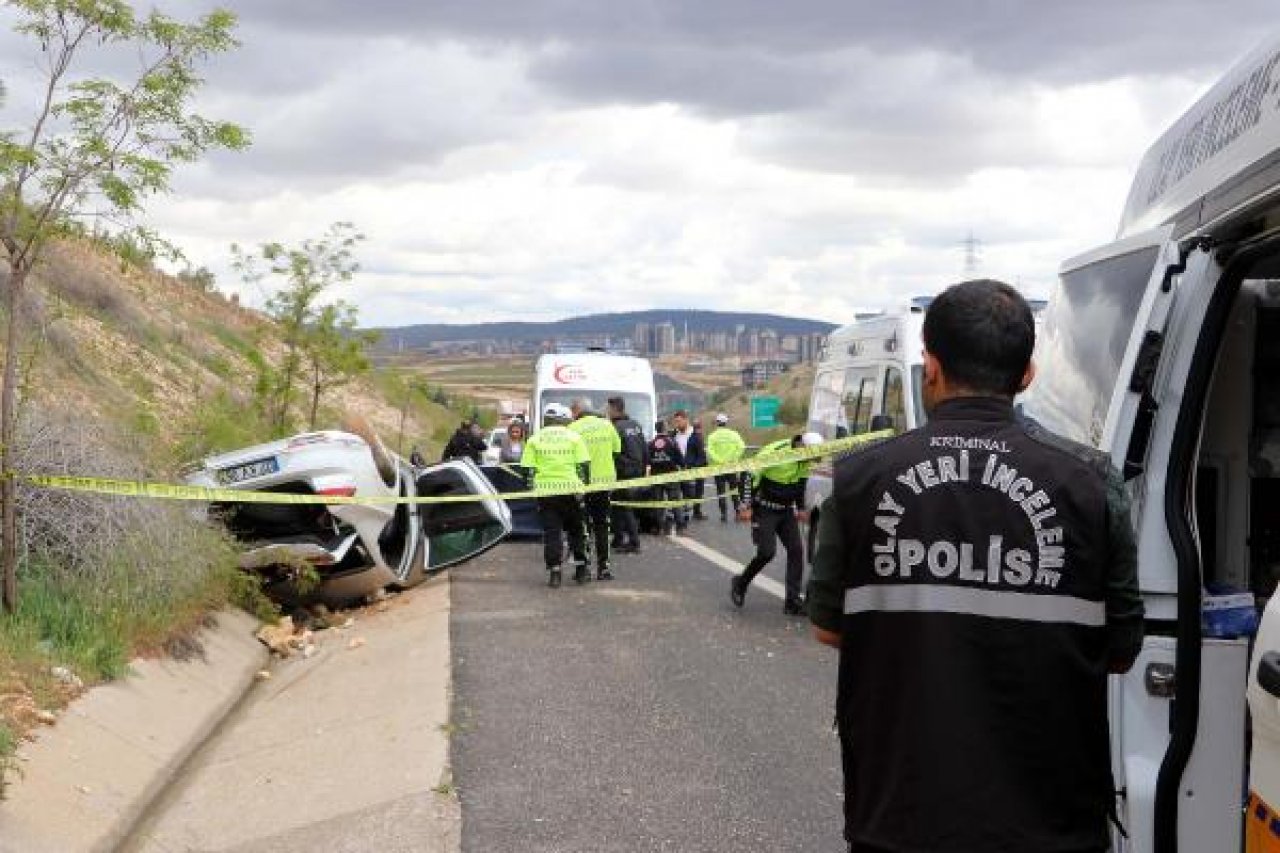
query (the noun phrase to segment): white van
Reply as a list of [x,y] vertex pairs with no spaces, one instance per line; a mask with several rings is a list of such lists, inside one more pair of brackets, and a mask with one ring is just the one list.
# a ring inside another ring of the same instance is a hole
[[647,359],[598,351],[540,355],[535,368],[536,379],[531,420],[534,431],[541,427],[543,410],[550,403],[560,403],[568,407],[574,400],[587,398],[602,416],[608,397],[618,396],[624,399],[628,415],[642,427],[647,438],[652,438],[657,404],[652,368]]
[[[827,440],[891,428],[900,432],[923,424],[925,417],[921,398],[922,354],[922,324],[929,297],[918,297],[903,309],[868,317],[833,331],[825,341],[816,368],[809,408],[807,430],[820,433]],[[832,461],[824,460],[814,465],[808,480],[806,506],[811,507],[808,554],[812,557],[821,502],[831,494]]]
[[[1129,834],[1112,840],[1116,851],[1206,853],[1238,853],[1246,831],[1280,842],[1270,826],[1280,798],[1280,602],[1275,593],[1280,573],[1280,37],[1251,54],[1186,113],[1144,156],[1131,189],[1116,241],[1065,262],[1048,306],[1037,348],[1038,378],[1022,401],[1024,410],[1053,430],[1107,451],[1130,485],[1139,547],[1139,576],[1148,616],[1144,648],[1130,674],[1112,679],[1111,719],[1118,813]],[[1263,612],[1255,643],[1246,627],[1231,631],[1201,627],[1208,591],[1243,594],[1247,617],[1250,592]],[[1250,844],[1249,851],[1278,849]]]

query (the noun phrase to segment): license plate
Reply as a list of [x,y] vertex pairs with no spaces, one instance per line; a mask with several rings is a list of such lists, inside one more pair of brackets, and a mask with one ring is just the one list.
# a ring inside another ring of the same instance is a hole
[[252,479],[277,473],[279,469],[277,459],[270,457],[219,470],[216,475],[217,481],[223,485],[231,485]]

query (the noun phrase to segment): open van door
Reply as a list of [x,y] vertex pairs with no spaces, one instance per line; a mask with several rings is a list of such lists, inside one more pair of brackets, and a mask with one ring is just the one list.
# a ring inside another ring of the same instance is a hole
[[1215,383],[1239,371],[1221,362],[1247,259],[1194,238],[1163,250],[1120,376],[1109,448],[1129,479],[1137,520],[1140,585],[1147,608],[1147,637],[1133,670],[1113,684],[1111,703],[1112,733],[1121,812],[1126,818],[1130,838],[1116,840],[1116,850],[1162,853],[1241,850],[1246,771],[1244,689],[1247,678],[1249,639],[1204,636],[1201,625],[1204,590],[1214,558],[1215,518],[1197,512],[1215,507],[1236,484],[1216,484],[1201,455],[1211,423],[1233,416],[1231,410],[1212,411]]
[[[1221,268],[1200,243],[1177,244],[1168,225],[1123,239],[1066,263],[1046,316],[1036,358],[1042,368],[1028,401],[1031,414],[1057,432],[1107,451],[1126,480],[1133,504],[1139,552],[1139,582],[1148,617],[1143,648],[1131,672],[1113,679],[1109,698],[1117,815],[1129,835],[1114,838],[1115,851],[1234,851],[1239,850],[1243,759],[1243,641],[1202,641],[1199,629],[1200,587],[1198,542],[1194,511],[1196,452],[1205,401],[1184,394],[1197,369],[1213,371],[1217,351],[1195,353]],[[1212,696],[1213,714],[1197,714],[1204,698]],[[1191,447],[1177,445],[1189,436]]]

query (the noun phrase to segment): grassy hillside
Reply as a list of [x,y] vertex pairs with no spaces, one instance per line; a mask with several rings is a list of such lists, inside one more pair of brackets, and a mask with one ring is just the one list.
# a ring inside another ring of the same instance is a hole
[[[717,412],[724,412],[730,416],[730,425],[741,433],[749,445],[758,445],[803,431],[807,418],[808,405],[816,366],[811,364],[795,365],[786,373],[772,379],[766,388],[752,391],[744,389],[729,389],[718,393],[711,398],[711,404],[699,414],[707,431],[714,429],[714,418]],[[778,428],[758,429],[750,427],[750,398],[757,395],[774,395],[781,399]]]
[[[261,376],[283,353],[277,330],[269,320],[192,281],[125,264],[86,240],[56,246],[31,284],[22,312],[21,425],[15,467],[22,472],[176,481],[179,465],[203,455],[273,438],[256,403]],[[22,533],[18,612],[0,615],[0,794],[21,738],[89,684],[123,675],[129,658],[142,650],[180,650],[209,610],[233,602],[264,611],[269,606],[234,564],[234,550],[222,532],[198,519],[186,504],[82,495],[21,486]],[[432,401],[425,388],[393,370],[382,370],[344,388],[322,406],[317,428],[336,427],[348,410],[362,414],[393,448],[420,444],[428,454],[437,453],[458,419],[458,412]],[[306,429],[300,397],[291,428]],[[470,405],[455,395],[450,403]]]
[[[34,403],[72,410],[90,419],[109,423],[123,435],[139,441],[159,473],[168,464],[205,452],[227,449],[252,438],[259,425],[247,418],[262,364],[278,358],[282,350],[273,325],[266,318],[198,285],[151,271],[127,266],[85,242],[59,246],[36,282],[36,290],[29,302],[27,395]],[[319,428],[336,426],[345,410],[361,411],[390,443],[399,434],[404,394],[397,395],[386,371],[337,392],[322,407]],[[427,440],[455,417],[420,393],[409,393],[405,428],[406,442]],[[294,427],[307,427],[299,411]]]

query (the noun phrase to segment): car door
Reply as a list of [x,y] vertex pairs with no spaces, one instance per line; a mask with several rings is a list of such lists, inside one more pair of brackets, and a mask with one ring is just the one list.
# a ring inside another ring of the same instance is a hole
[[418,476],[416,484],[418,495],[424,497],[483,496],[480,500],[419,504],[418,513],[426,549],[425,571],[430,574],[463,562],[494,546],[510,533],[512,524],[510,511],[493,486],[476,465],[467,459],[457,459],[432,466]]

